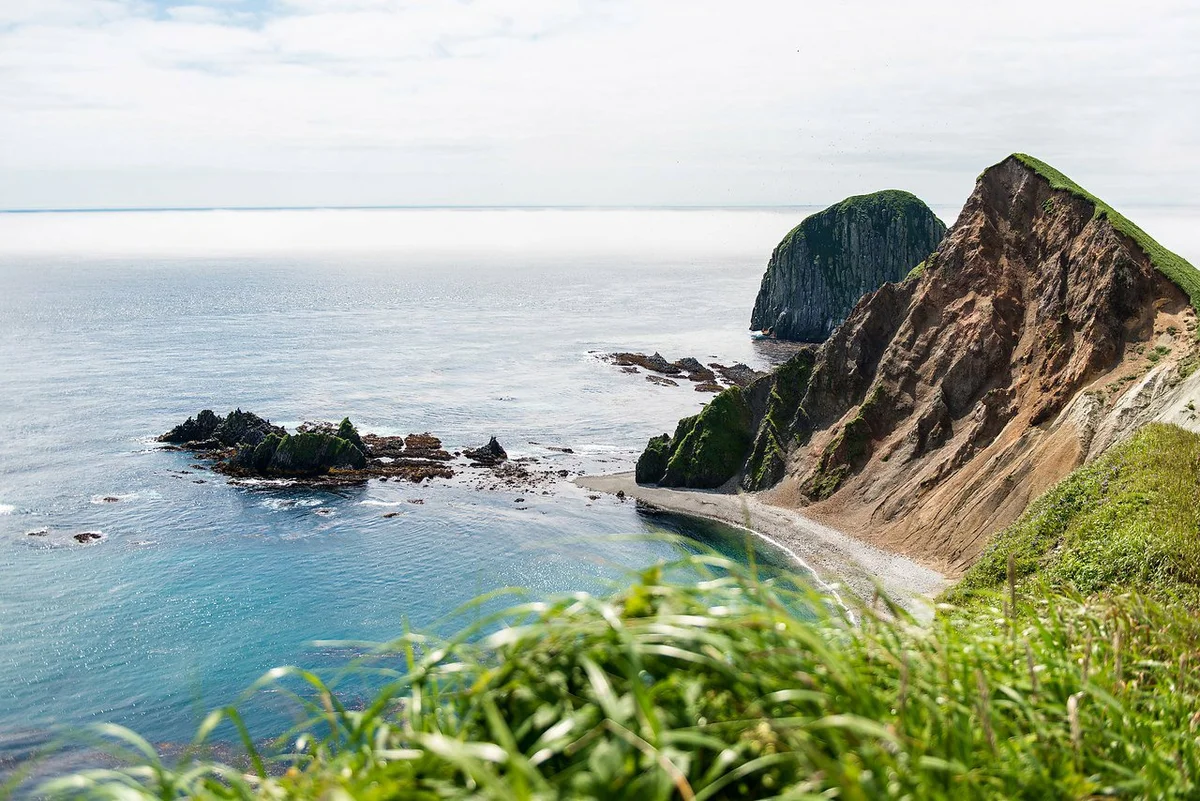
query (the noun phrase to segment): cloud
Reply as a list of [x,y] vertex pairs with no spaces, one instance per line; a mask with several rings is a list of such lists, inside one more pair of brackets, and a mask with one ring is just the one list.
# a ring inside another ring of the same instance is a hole
[[1200,50],[1200,10],[1184,0],[1150,0],[1134,15],[1105,3],[1021,0],[974,9],[946,0],[915,0],[909,3],[679,0],[420,0],[226,0],[163,4],[129,0],[8,0],[0,18],[0,207],[73,206],[110,196],[106,205],[483,204],[756,204],[825,202],[852,192],[902,184],[938,203],[959,201],[980,169],[1015,149],[1037,152],[1115,202],[1190,201],[1200,175]]

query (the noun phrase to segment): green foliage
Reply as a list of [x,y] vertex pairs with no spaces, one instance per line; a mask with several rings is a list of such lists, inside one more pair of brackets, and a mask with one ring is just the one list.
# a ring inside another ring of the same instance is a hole
[[718,394],[698,415],[681,420],[671,441],[671,453],[665,474],[661,482],[664,486],[706,488],[719,487],[738,473],[745,462],[752,444],[752,414],[741,388],[731,387]]
[[1054,189],[1068,192],[1094,205],[1095,216],[1106,218],[1116,230],[1133,240],[1136,245],[1143,250],[1155,268],[1178,286],[1188,295],[1194,308],[1200,311],[1200,271],[1180,256],[1163,247],[1136,225],[1103,201],[1088,192],[1065,175],[1046,163],[1026,154],[1016,153],[1013,157],[1048,181]]
[[232,706],[209,715],[196,740],[202,743],[219,724],[239,732],[248,754],[240,766],[195,759],[167,765],[144,739],[111,726],[103,732],[135,754],[129,767],[84,772],[47,783],[36,790],[43,797],[255,799],[697,799],[829,798],[963,799],[1196,798],[1200,759],[1195,713],[1200,706],[1200,673],[1193,664],[1200,623],[1193,615],[1137,597],[1097,600],[1036,590],[1018,597],[1015,616],[989,610],[963,619],[944,614],[926,628],[901,617],[862,610],[855,626],[817,598],[778,584],[764,584],[710,558],[723,572],[697,584],[671,584],[657,568],[610,598],[577,594],[553,603],[523,605],[441,641],[409,633],[381,650],[372,667],[391,659],[390,683],[360,707],[346,707],[333,684],[295,667],[272,670],[255,687],[302,703],[301,723],[279,739],[278,750],[255,750],[263,732],[248,732]]
[[1086,594],[1114,588],[1196,599],[1200,593],[1200,436],[1173,425],[1154,424],[1143,427],[1132,439],[1113,448],[1092,463],[1079,468],[1032,504],[1020,519],[998,535],[947,598],[958,604],[1002,588],[1007,580],[1008,560],[1013,558],[1017,582],[1036,578]]
[[635,469],[635,479],[639,484],[656,483],[662,479],[666,471],[670,455],[670,435],[664,434],[650,438],[646,448],[637,461]]

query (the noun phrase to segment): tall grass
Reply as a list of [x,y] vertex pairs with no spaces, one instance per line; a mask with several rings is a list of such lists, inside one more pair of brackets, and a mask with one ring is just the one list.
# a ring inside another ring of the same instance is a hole
[[1200,620],[1136,595],[1097,600],[1025,586],[1013,609],[976,608],[968,617],[945,610],[931,626],[919,626],[882,601],[852,624],[831,605],[799,588],[758,580],[731,564],[703,556],[695,566],[717,570],[704,582],[672,583],[672,570],[650,569],[633,585],[606,598],[577,594],[546,604],[526,604],[472,626],[446,642],[408,633],[383,649],[396,663],[381,670],[387,685],[363,707],[350,710],[319,677],[297,669],[272,670],[254,689],[307,688],[296,695],[309,717],[266,749],[230,708],[212,713],[196,739],[202,743],[218,725],[233,721],[248,755],[237,767],[194,759],[167,766],[147,743],[122,730],[108,730],[138,753],[131,767],[78,774],[47,782],[39,791],[49,797],[176,798],[548,799],[553,798],[711,799],[723,798],[1079,798],[1101,795],[1182,799],[1199,795]]

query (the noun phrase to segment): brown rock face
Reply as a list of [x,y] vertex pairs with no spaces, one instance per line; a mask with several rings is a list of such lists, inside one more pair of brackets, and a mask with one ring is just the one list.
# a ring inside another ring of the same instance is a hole
[[[1072,415],[1100,413],[1113,396],[1089,389],[1127,371],[1162,331],[1186,328],[1195,316],[1184,293],[1155,269],[1142,249],[1118,231],[1085,199],[1058,189],[1013,157],[987,170],[923,274],[867,294],[819,351],[805,388],[774,386],[774,395],[800,397],[796,408],[764,412],[792,422],[787,437],[779,437],[784,475],[772,491],[777,502],[804,505],[831,523],[954,572],[969,565],[994,531],[1013,521],[1029,501],[1080,463],[1089,448],[1084,429]],[[742,484],[757,490],[774,483],[780,472],[755,463],[755,455],[744,472]]]

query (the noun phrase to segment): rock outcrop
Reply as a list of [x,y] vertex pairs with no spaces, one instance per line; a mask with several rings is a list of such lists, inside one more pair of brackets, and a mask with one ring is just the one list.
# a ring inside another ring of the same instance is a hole
[[[680,424],[693,439],[728,441],[739,465],[721,470],[747,490],[769,490],[770,501],[797,506],[844,529],[955,573],[971,563],[991,534],[1016,519],[1030,500],[1127,431],[1132,421],[1153,418],[1164,402],[1191,402],[1165,389],[1160,379],[1138,381],[1149,370],[1179,377],[1194,367],[1196,315],[1186,290],[1194,270],[1101,203],[1037,160],[1015,155],[984,172],[955,224],[920,273],[867,294],[818,351],[800,353],[777,371],[733,396],[718,395],[710,406],[742,400],[753,436],[747,440],[745,416],[701,414]],[[712,487],[716,476],[667,469],[660,483]],[[669,463],[701,460],[673,439]]]
[[264,476],[301,477],[324,475],[333,470],[361,470],[367,466],[366,455],[348,439],[326,433],[308,432],[282,436],[270,434],[256,445],[243,444],[229,462],[230,468],[253,471]]
[[418,482],[435,477],[452,478],[455,472],[447,463],[454,458],[441,447],[441,441],[429,433],[411,434],[406,437],[361,435],[349,419],[345,417],[338,426],[325,422],[305,422],[292,434],[254,414],[238,409],[222,417],[207,409],[157,438],[175,448],[191,450],[210,460],[215,471],[241,479],[267,478],[300,480],[314,486],[334,486],[364,482],[371,478],[389,479],[394,478]]
[[751,329],[768,331],[777,338],[816,343],[823,342],[849,313],[860,297],[888,282],[900,281],[937,248],[947,228],[922,201],[907,192],[892,190],[849,198],[804,220],[784,238],[771,255],[751,316]]

